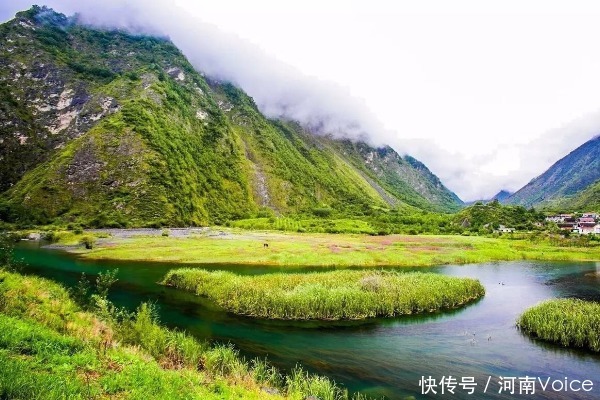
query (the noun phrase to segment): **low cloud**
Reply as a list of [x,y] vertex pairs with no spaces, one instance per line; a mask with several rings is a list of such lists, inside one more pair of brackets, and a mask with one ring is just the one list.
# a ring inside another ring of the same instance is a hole
[[316,133],[325,133],[340,137],[364,140],[374,145],[382,145],[389,142],[382,133],[392,136],[370,112],[364,101],[352,96],[348,89],[331,82],[304,75],[292,67],[269,56],[260,48],[232,34],[222,32],[215,26],[199,21],[167,2],[153,2],[151,7],[147,2],[139,0],[125,3],[114,0],[98,2],[58,1],[49,0],[48,5],[63,13],[70,14],[78,13],[80,22],[98,27],[123,29],[136,33],[143,33],[168,37],[186,56],[195,68],[213,78],[234,83],[251,95],[263,113],[272,118],[285,118],[298,121]]
[[586,142],[600,134],[600,110],[581,117],[562,126],[544,133],[536,139],[525,143],[502,146],[491,151],[470,155],[449,152],[434,143],[424,140],[403,140],[403,147],[412,155],[426,161],[429,168],[436,173],[448,188],[455,191],[466,201],[491,198],[501,190],[517,191],[533,179],[542,174],[555,163]]

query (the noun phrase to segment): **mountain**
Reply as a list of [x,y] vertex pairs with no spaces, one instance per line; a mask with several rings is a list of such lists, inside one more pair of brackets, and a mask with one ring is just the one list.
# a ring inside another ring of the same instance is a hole
[[181,52],[167,39],[87,27],[48,8],[34,6],[0,27],[0,219],[22,223],[77,222],[92,226],[201,225],[251,216],[269,208],[277,214],[311,213],[316,209],[327,208],[341,215],[363,215],[374,207],[415,208],[437,211],[457,210],[463,202],[420,162],[409,156],[401,156],[389,147],[373,148],[367,144],[310,133],[296,122],[268,119],[259,111],[252,98],[231,83],[214,80],[195,70]]
[[534,179],[515,193],[508,199],[506,203],[527,206],[546,207],[553,206],[566,199],[570,198],[575,201],[586,189],[600,181],[600,135],[585,143],[551,166],[546,172]]
[[498,202],[502,203],[506,202],[506,201],[513,193],[510,192],[505,190],[502,190],[496,194],[490,201],[498,200]]
[[467,202],[465,204],[466,206],[470,206],[476,203],[490,203],[496,200],[501,203],[505,203],[507,200],[512,194],[511,192],[504,190],[502,190],[499,192],[490,199],[484,200],[478,200]]
[[555,209],[561,210],[578,211],[583,212],[596,211],[596,212],[600,211],[600,180],[599,180],[584,190],[571,197],[567,197],[558,201],[553,205]]

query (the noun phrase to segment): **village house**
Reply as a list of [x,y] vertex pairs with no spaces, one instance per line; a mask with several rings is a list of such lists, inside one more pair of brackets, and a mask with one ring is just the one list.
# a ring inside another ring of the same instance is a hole
[[594,215],[589,213],[583,215],[587,215],[589,216],[583,216],[577,220],[577,225],[575,231],[580,234],[586,235],[591,234],[600,234],[600,224],[597,224],[595,218],[590,216],[589,215]]
[[594,225],[580,225],[573,231],[583,235],[593,234],[597,234],[600,235],[600,224],[596,224]]
[[544,219],[548,222],[562,223],[565,222],[565,219],[572,219],[574,215],[570,214],[561,214],[559,215],[549,216]]
[[558,227],[562,230],[577,232],[577,219],[571,214],[560,214],[558,215],[549,216],[545,218],[546,222],[552,222],[556,223]]
[[515,231],[515,229],[514,228],[510,228],[503,225],[499,225],[498,230],[497,228],[496,232],[505,233],[511,233]]
[[577,228],[577,219],[573,217],[565,217],[562,221],[557,223],[558,227],[562,230],[567,230],[572,231]]
[[582,213],[581,218],[577,218],[572,214],[562,214],[549,216],[545,218],[546,222],[555,222],[559,228],[563,230],[586,235],[589,234],[600,234],[599,214],[592,212]]

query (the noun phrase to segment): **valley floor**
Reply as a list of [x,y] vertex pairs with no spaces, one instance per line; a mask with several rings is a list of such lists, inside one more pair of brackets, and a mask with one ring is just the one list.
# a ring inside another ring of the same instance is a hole
[[390,266],[414,267],[450,264],[461,264],[508,260],[600,261],[600,245],[593,243],[583,247],[553,243],[546,239],[533,240],[525,239],[492,238],[469,236],[398,235],[380,236],[337,234],[318,234],[253,231],[222,228],[195,228],[191,229],[152,230],[113,230],[91,231],[86,234],[99,236],[92,249],[85,250],[79,243],[79,236],[71,234],[61,237],[55,246],[74,252],[87,259],[104,259],[150,261],[199,264],[222,264],[292,266],[373,266],[377,267]]

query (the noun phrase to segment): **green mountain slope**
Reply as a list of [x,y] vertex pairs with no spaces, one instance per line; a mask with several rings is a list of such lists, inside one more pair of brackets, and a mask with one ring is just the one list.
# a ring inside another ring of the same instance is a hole
[[582,145],[557,162],[541,175],[530,182],[505,201],[506,203],[527,206],[551,206],[562,199],[569,198],[575,199],[586,189],[600,179],[600,135]]
[[571,197],[567,197],[557,202],[552,206],[560,210],[578,211],[582,212],[593,211],[600,211],[600,180],[599,180],[584,190]]
[[[363,143],[357,143],[347,140],[331,143],[336,149],[370,182],[378,182],[376,188],[380,194],[384,191],[392,197],[387,201],[392,205],[399,200],[421,209],[430,210],[456,211],[462,207],[462,201],[454,193],[445,188],[441,182],[423,163],[408,155],[402,157],[388,146],[375,149]],[[386,198],[386,194],[381,195]]]
[[196,71],[178,49],[165,39],[92,29],[45,8],[34,7],[0,26],[0,199],[0,219],[21,223],[78,222],[95,226],[202,225],[254,215],[267,208],[278,214],[311,213],[314,209],[326,207],[347,215],[363,214],[374,207],[416,207],[444,212],[455,209],[462,203],[423,164],[407,156],[402,158],[390,148],[374,149],[363,143],[354,143],[310,134],[294,122],[268,119],[262,115],[251,98],[232,84],[210,80]]

